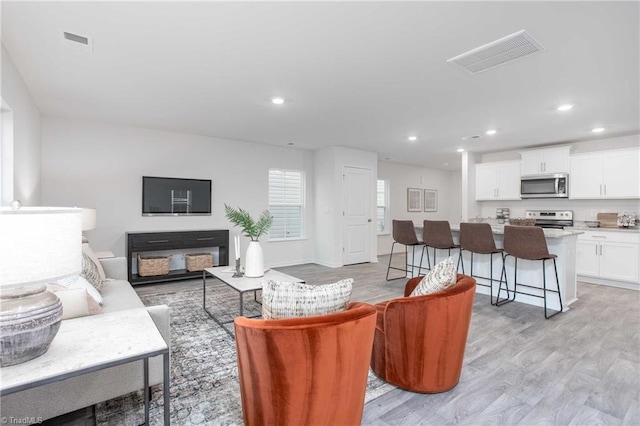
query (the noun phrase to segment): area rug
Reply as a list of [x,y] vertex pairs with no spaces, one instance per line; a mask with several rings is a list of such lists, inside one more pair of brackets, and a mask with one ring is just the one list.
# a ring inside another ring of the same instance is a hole
[[[160,292],[140,297],[146,306],[165,304],[170,307],[171,341],[171,423],[178,425],[243,425],[236,358],[235,340],[202,310],[202,289],[190,289],[168,292]],[[99,425],[143,424],[144,418],[143,395],[141,391],[98,404],[96,408],[96,417]],[[238,312],[238,293],[216,280],[210,280],[207,285],[207,308],[223,321],[231,321]],[[395,388],[377,378],[370,370],[368,380],[365,402],[369,402]],[[150,408],[151,424],[163,424],[162,385],[154,386]],[[244,316],[260,315],[261,306],[253,300],[253,294],[246,294],[244,301]],[[232,331],[233,324],[226,326]]]

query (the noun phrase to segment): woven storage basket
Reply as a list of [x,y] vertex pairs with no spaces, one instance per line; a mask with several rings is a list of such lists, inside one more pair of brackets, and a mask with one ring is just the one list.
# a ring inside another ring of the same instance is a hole
[[213,255],[210,253],[191,253],[185,255],[186,270],[190,272],[195,271],[202,271],[203,269],[208,268],[213,266]]
[[522,226],[534,226],[535,224],[535,218],[510,218],[509,221],[509,225]]
[[154,276],[165,275],[169,274],[169,266],[170,256],[153,256],[145,255],[147,256],[138,255],[138,276]]

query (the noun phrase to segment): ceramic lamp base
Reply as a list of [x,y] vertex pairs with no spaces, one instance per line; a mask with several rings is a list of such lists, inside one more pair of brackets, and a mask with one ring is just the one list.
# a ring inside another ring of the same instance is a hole
[[0,368],[25,362],[44,354],[48,349],[59,328],[62,317],[62,303],[56,295],[46,290],[46,285],[37,285],[16,289],[7,289],[0,291]]

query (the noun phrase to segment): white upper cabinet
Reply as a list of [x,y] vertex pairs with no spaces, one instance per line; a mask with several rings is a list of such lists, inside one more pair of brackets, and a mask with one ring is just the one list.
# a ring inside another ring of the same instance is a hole
[[505,161],[503,162],[481,163],[475,165],[475,199],[479,201],[484,200],[520,200],[520,161]]
[[529,150],[520,152],[521,158],[521,176],[531,175],[565,173],[569,173],[569,156],[570,146],[563,146],[563,147]]
[[570,157],[569,195],[571,199],[611,199],[640,198],[640,148],[624,149],[581,154],[575,154]]

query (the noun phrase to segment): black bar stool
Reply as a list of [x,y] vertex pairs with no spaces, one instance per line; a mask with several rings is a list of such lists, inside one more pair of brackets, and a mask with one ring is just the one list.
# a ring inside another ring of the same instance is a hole
[[[535,226],[505,226],[504,231],[504,256],[503,272],[505,279],[505,287],[507,298],[500,300],[500,295],[502,291],[502,281],[501,283],[495,305],[500,306],[514,300],[517,293],[545,299],[544,300],[544,313],[546,320],[563,311],[562,301],[559,283],[556,261],[557,256],[548,252],[548,248],[544,234],[543,229]],[[543,287],[522,284],[517,282],[517,267],[518,259],[533,260],[541,260],[543,269]],[[556,278],[557,290],[547,289],[546,278],[546,260],[553,260],[554,269]],[[507,278],[506,269],[504,265],[508,256],[512,256],[515,260],[514,269],[514,282],[512,295],[511,297]],[[557,293],[560,309],[548,316],[547,299],[547,293]],[[518,290],[518,286],[541,290],[543,295],[529,293]]]
[[431,270],[431,265],[429,258],[428,247],[434,248],[433,261],[435,267],[436,261],[436,255],[437,249],[447,249],[450,257],[451,253],[451,249],[458,249],[461,247],[453,242],[452,234],[449,222],[447,221],[438,221],[424,220],[423,225],[423,241],[425,245],[422,250],[427,250],[428,269]]
[[[494,306],[493,293],[493,254],[500,254],[503,264],[501,271],[500,284],[502,283],[502,271],[504,267],[503,249],[498,249],[495,243],[491,226],[487,223],[460,223],[460,252],[458,266],[462,265],[462,273],[465,274],[465,268],[462,253],[463,250],[469,251],[471,255],[471,267],[470,276],[478,278],[488,279],[491,284],[486,284],[477,282],[477,285],[481,285],[490,288],[490,303]],[[477,276],[473,274],[473,258],[474,254],[490,254],[490,277]]]
[[[408,273],[408,266],[412,267],[412,274],[415,267],[413,263],[413,259],[415,256],[415,247],[423,245],[417,238],[413,221],[409,220],[392,220],[392,232],[394,241],[392,245],[388,268],[387,270],[386,279],[388,281],[401,278],[406,278]],[[405,253],[406,259],[404,268],[392,267],[391,264],[393,254],[393,250],[396,243],[405,245]],[[390,269],[403,270],[406,274],[402,277],[398,277],[389,279],[389,275]],[[408,247],[412,246],[412,260],[409,266],[408,251]],[[420,273],[422,262],[422,252],[418,273]]]

